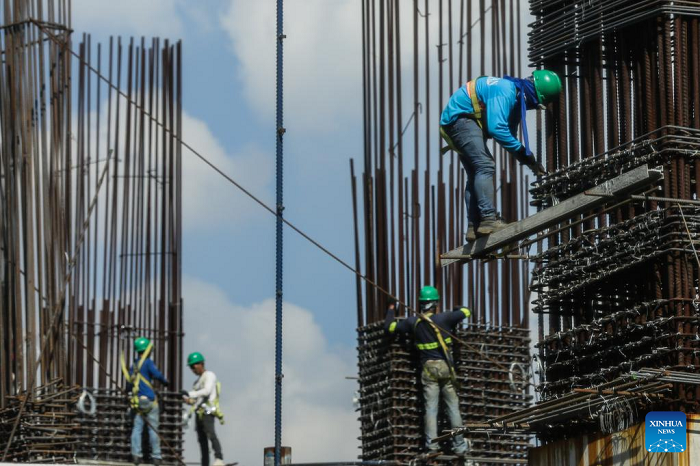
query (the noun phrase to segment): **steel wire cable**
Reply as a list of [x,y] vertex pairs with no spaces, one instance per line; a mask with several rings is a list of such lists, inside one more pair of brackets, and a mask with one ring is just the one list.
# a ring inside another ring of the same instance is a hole
[[[41,22],[31,19],[27,21],[36,25],[54,42],[76,58],[85,66],[147,117],[166,132],[213,170],[237,188],[252,200],[277,218],[280,218],[283,223],[341,265],[358,276],[367,283],[378,290],[409,311],[420,317],[425,317],[422,313],[400,300],[389,291],[354,268],[288,220],[282,217],[273,209],[217,166],[179,136],[175,134],[154,116],[136,102],[131,99],[118,87],[69,47],[67,43],[62,41],[42,26]],[[479,349],[460,339],[452,333],[441,328],[442,332],[461,344],[486,358],[497,366],[507,370],[508,367],[482,353]]]

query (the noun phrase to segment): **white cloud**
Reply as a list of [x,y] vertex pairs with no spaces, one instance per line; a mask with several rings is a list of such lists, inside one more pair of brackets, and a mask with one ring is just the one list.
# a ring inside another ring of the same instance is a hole
[[[226,425],[216,427],[227,461],[237,461],[241,464],[261,464],[264,447],[274,445],[274,359],[275,303],[272,298],[245,308],[232,303],[221,289],[193,278],[186,278],[184,282],[186,352],[201,351],[207,360],[207,367],[216,373],[222,383],[222,404],[226,417]],[[332,349],[310,311],[286,302],[284,308],[283,397],[283,444],[292,447],[293,462],[321,462],[356,460],[358,453],[359,424],[351,401],[357,385],[344,377],[356,373],[353,351]],[[186,434],[186,456],[188,460],[199,460],[195,432],[189,430]],[[184,383],[188,387],[195,377],[186,373]]]
[[[183,227],[188,230],[201,230],[208,231],[217,227],[233,228],[257,215],[264,213],[261,208],[187,149],[183,147]],[[227,153],[204,121],[195,118],[185,113],[183,117],[183,139],[208,160],[257,196],[261,196],[270,206],[266,188],[272,179],[272,157],[264,152],[254,144],[248,144],[242,153],[232,156]]]
[[[285,24],[284,61],[285,109],[290,124],[308,129],[341,129],[349,118],[361,119],[361,61],[361,4],[355,0],[289,0],[285,2],[284,18]],[[243,0],[233,0],[228,11],[222,18],[222,25],[230,37],[234,53],[241,63],[240,77],[250,104],[262,118],[272,119],[275,111],[275,58],[276,12],[274,2]]]
[[72,0],[73,29],[107,35],[140,36],[151,37],[156,36],[176,40],[181,38],[184,30],[183,23],[178,14],[179,6],[183,5],[183,0],[122,0],[118,1],[110,0]]
[[[182,183],[183,229],[187,232],[210,232],[216,228],[231,231],[262,217],[265,213],[258,205],[205,163],[188,149],[183,146],[182,153]],[[211,163],[269,205],[273,202],[269,187],[273,174],[272,155],[264,153],[255,143],[250,143],[236,154],[228,154],[205,122],[183,112],[183,129],[182,140],[190,145]],[[104,101],[101,107],[100,121],[101,159],[107,151],[108,115],[108,105]],[[120,114],[119,126],[121,129],[119,147],[123,149],[126,145],[126,116],[123,110]],[[72,137],[74,150],[78,152],[78,130]],[[154,196],[160,195],[161,186],[154,183],[152,187]],[[113,109],[112,134],[116,133],[116,110]],[[92,131],[91,147],[95,147],[97,133]],[[121,210],[123,192],[119,191],[118,202]],[[90,117],[93,122],[97,121],[96,112],[92,112]],[[74,117],[73,127],[78,128],[77,113]],[[124,163],[119,165],[120,175],[124,175]],[[95,186],[97,174],[91,181],[91,190]],[[155,134],[154,140],[160,140],[162,134]],[[124,159],[124,153],[119,153],[121,163]],[[111,149],[117,146],[112,138]]]

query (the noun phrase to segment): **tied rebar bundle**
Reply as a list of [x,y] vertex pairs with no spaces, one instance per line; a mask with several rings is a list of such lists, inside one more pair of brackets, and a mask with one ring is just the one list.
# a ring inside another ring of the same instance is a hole
[[[81,406],[80,399],[85,390],[77,386],[66,386],[58,379],[35,389],[22,417],[16,436],[8,452],[7,461],[39,463],[74,463],[76,457],[98,461],[131,462],[131,431],[133,420],[127,396],[118,390],[106,389],[89,390],[91,402],[89,410]],[[183,451],[182,416],[182,398],[179,393],[159,392],[160,426],[158,431],[161,437],[162,455],[164,462],[175,463],[181,458]],[[4,449],[22,400],[27,394],[9,396],[7,406],[0,410],[0,449]],[[144,430],[145,459],[150,455],[147,429]]]
[[598,185],[634,168],[644,165],[655,167],[669,164],[672,159],[683,157],[687,163],[692,163],[700,154],[700,131],[691,128],[673,127],[664,127],[595,157],[588,157],[553,171],[534,183],[530,191],[532,200],[531,204],[541,208],[551,207],[560,201]]
[[[423,399],[419,367],[415,346],[409,338],[401,337],[389,339],[380,323],[359,328],[360,405],[359,409],[362,434],[362,460],[410,461],[419,455],[424,446],[423,425]],[[462,417],[465,423],[485,422],[493,417],[511,414],[529,405],[531,398],[525,385],[529,371],[529,332],[519,328],[492,328],[476,325],[458,329],[456,336],[479,348],[480,353],[456,344],[453,353],[460,387],[458,392]],[[470,449],[468,456],[490,464],[526,464],[529,440],[521,434],[505,434],[495,439],[482,432],[466,436]],[[439,431],[450,429],[444,415],[439,417]],[[451,455],[450,442],[441,442],[444,455]],[[500,365],[493,363],[494,358]]]
[[[413,460],[421,449],[423,434],[423,410],[415,358],[410,343],[387,345],[380,324],[389,303],[399,299],[398,315],[411,315],[417,308],[420,288],[429,284],[439,290],[442,310],[465,305],[472,310],[471,322],[489,327],[469,326],[468,342],[476,344],[485,354],[471,352],[458,360],[462,387],[459,391],[464,421],[483,420],[525,407],[531,399],[516,382],[526,371],[529,349],[527,300],[529,270],[526,263],[493,262],[441,267],[439,257],[443,253],[464,243],[468,223],[464,205],[465,172],[456,152],[441,153],[442,142],[437,131],[441,113],[451,95],[469,80],[484,76],[522,76],[521,9],[526,5],[519,0],[473,2],[466,0],[362,0],[362,51],[364,144],[362,158],[351,161],[355,258],[358,275],[356,284],[363,460]],[[488,143],[496,162],[497,208],[508,222],[527,216],[527,188],[532,175],[496,144]],[[507,435],[492,440],[482,434],[472,439],[472,450],[482,463],[497,464],[507,458],[525,463],[527,438]],[[503,361],[504,368],[493,365],[493,361]]]
[[[663,182],[631,197],[611,199],[604,208],[576,216],[543,233],[536,255],[531,288],[538,293],[532,308],[538,314],[540,379],[536,388],[545,406],[574,392],[626,380],[631,372],[653,368],[692,372],[700,361],[697,300],[700,263],[697,253],[700,213],[694,203],[700,193],[700,81],[700,1],[608,1],[530,0],[530,8],[536,19],[529,37],[531,60],[536,66],[556,71],[562,78],[563,89],[558,100],[549,105],[545,114],[544,149],[548,174],[532,186],[532,204],[543,210],[642,164],[664,171]],[[592,412],[584,422],[571,416],[558,416],[542,440],[558,440],[567,432],[610,432],[628,426],[633,419],[640,420],[653,403],[639,403],[639,412],[630,418],[628,405],[618,402]],[[697,412],[698,386],[680,375],[672,380],[668,398],[654,400],[655,409]]]
[[700,210],[696,207],[684,207],[685,218],[681,217],[678,208],[652,211],[632,218],[621,223],[598,229],[586,231],[571,241],[549,249],[534,257],[543,265],[533,271],[532,288],[538,290],[538,297],[535,301],[533,311],[538,312],[542,307],[571,295],[578,290],[594,285],[604,280],[614,280],[614,276],[643,263],[667,256],[670,253],[688,255],[684,261],[694,260],[694,248],[698,242],[697,233],[692,233],[690,238],[685,230],[686,224],[691,231],[697,232],[700,225]]
[[682,15],[692,17],[699,17],[697,0],[588,0],[584,1],[568,0],[530,0],[530,11],[537,19],[531,24],[530,59],[535,63],[554,58],[558,55],[587,41],[594,41],[600,37],[601,33],[607,33],[637,25],[651,18],[670,15]]
[[[108,44],[95,44],[87,34],[75,42],[70,22],[72,5],[66,0],[9,0],[0,13],[0,47],[4,57],[0,72],[0,342],[0,410],[4,409],[0,460],[99,456],[100,443],[88,442],[73,406],[82,404],[80,396],[97,388],[115,390],[126,385],[119,366],[119,356],[133,360],[133,338],[148,337],[154,344],[151,356],[176,391],[182,386],[182,300],[181,293],[182,203],[181,199],[182,65],[180,44],[157,40],[111,38]],[[56,380],[79,392],[65,394],[60,407],[45,403],[41,390]],[[173,426],[173,449],[163,448],[173,461],[179,455],[176,437],[181,436],[181,428]],[[49,411],[61,426],[37,426]],[[57,433],[52,439],[37,438],[43,431]],[[120,409],[128,408],[122,399]]]
[[133,358],[133,338],[144,336],[155,342],[152,357],[176,390],[181,384],[182,371],[181,240],[181,154],[182,96],[180,44],[158,41],[110,39],[109,44],[95,44],[87,34],[74,44],[69,23],[71,2],[19,0],[7,4],[1,18],[7,26],[0,33],[0,43],[6,60],[0,70],[1,129],[0,174],[0,282],[4,291],[0,300],[0,407],[5,406],[5,399],[58,377],[71,386],[112,388],[124,382],[119,369],[119,353],[125,352],[127,362]]

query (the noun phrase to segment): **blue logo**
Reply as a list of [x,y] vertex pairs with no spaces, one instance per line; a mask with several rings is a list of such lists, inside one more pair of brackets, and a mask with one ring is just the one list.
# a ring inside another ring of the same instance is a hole
[[645,428],[645,441],[647,452],[658,452],[663,453],[668,452],[677,453],[684,452],[687,447],[686,424],[686,414],[682,412],[670,411],[663,412],[650,412],[646,415]]

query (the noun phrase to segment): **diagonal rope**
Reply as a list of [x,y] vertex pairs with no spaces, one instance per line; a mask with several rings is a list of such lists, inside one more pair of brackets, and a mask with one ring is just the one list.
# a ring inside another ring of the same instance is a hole
[[[111,81],[69,47],[67,42],[60,39],[43,27],[41,23],[35,20],[30,20],[56,44],[78,59],[78,61],[92,72],[164,131],[168,133],[194,155],[256,203],[273,215],[280,218],[283,223],[320,250],[373,287],[397,303],[402,305],[408,311],[418,316],[424,317],[424,314],[399,299],[386,289],[350,265],[288,220],[280,215],[260,199],[217,166],[165,125],[121,90]],[[507,366],[492,358],[481,351],[475,346],[468,343],[445,329],[441,328],[444,333],[470,350],[497,366],[505,370],[510,370]]]

